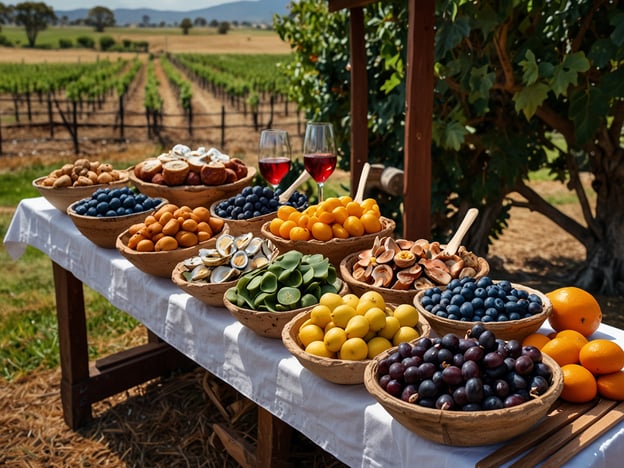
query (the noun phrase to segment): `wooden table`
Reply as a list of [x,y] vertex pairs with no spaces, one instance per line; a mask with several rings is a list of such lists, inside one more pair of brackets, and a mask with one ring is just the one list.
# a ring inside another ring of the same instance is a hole
[[[134,267],[116,251],[96,247],[79,233],[66,215],[55,209],[42,198],[22,200],[5,236],[5,247],[14,258],[18,258],[27,244],[39,249],[52,259],[57,301],[62,374],[61,393],[66,423],[75,428],[89,421],[91,403],[174,369],[199,365],[227,383],[258,405],[260,418],[258,447],[254,453],[242,445],[238,454],[242,465],[274,466],[281,463],[287,450],[291,426],[350,466],[409,466],[416,460],[423,464],[473,465],[501,446],[459,448],[442,446],[418,437],[396,422],[360,385],[346,386],[336,385],[318,378],[305,369],[289,354],[280,341],[258,336],[235,320],[225,308],[209,307],[182,291],[169,280],[146,275]],[[145,345],[89,364],[87,352],[86,323],[82,290],[83,283],[105,296],[116,307],[127,312],[147,327],[150,338]],[[574,466],[590,466],[617,462],[624,454],[624,424],[620,422],[573,458],[570,464]],[[603,324],[597,335],[614,339],[624,346],[624,331]]]

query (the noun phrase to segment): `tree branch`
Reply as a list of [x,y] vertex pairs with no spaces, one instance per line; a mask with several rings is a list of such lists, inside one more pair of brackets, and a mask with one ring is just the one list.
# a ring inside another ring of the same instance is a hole
[[624,101],[619,100],[614,104],[612,113],[613,119],[611,124],[609,128],[609,133],[610,139],[612,144],[615,143],[619,145],[619,141],[622,130],[624,123]]
[[514,189],[528,201],[527,203],[512,201],[512,205],[528,208],[536,211],[550,219],[556,224],[569,233],[582,244],[587,249],[594,243],[593,237],[588,234],[588,229],[572,218],[562,212],[546,201],[536,192],[520,180]]
[[493,41],[503,72],[505,78],[503,88],[513,93],[515,86],[515,82],[512,64],[507,52],[507,41],[508,29],[511,21],[508,19],[495,31]]

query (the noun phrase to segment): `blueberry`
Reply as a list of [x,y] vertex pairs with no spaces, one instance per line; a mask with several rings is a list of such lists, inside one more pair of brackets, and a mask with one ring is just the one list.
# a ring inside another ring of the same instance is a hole
[[254,186],[252,190],[254,194],[256,194],[258,197],[262,196],[264,188],[261,186]]
[[460,315],[460,309],[459,305],[451,304],[446,309],[447,314],[452,315],[450,314],[458,316]]
[[529,302],[528,306],[527,307],[527,312],[532,315],[539,314],[542,310],[542,305],[537,303],[538,302]]
[[114,197],[110,199],[109,204],[110,208],[114,210],[115,210],[121,206],[121,202],[119,198],[118,197]]
[[496,298],[494,302],[494,306],[497,310],[501,311],[504,310],[505,305],[504,301],[500,298]]
[[425,307],[428,305],[432,304],[432,301],[430,297],[425,295],[424,294],[420,301],[422,306]]
[[238,195],[235,197],[234,204],[234,205],[238,207],[242,207],[245,205],[246,201],[244,196]]
[[245,186],[241,192],[241,193],[243,196],[247,196],[253,193],[253,190],[251,186]]
[[500,314],[497,319],[498,322],[508,321],[509,319],[509,317],[508,316],[504,314]]
[[495,306],[495,300],[496,298],[489,296],[484,299],[483,304],[486,309],[489,308],[494,308]]
[[434,304],[439,304],[441,297],[440,293],[434,293],[431,297]]
[[451,299],[451,304],[459,306],[465,302],[465,297],[460,294],[454,294]]
[[503,289],[506,293],[509,293],[511,291],[512,287],[510,281],[506,280],[501,280],[503,281],[498,282],[498,286]]
[[116,209],[116,215],[122,216],[120,215],[126,215],[126,208],[125,208],[121,206]]
[[479,297],[476,297],[471,300],[472,305],[475,310],[484,308],[484,303],[483,299]]
[[134,212],[137,213],[144,211],[145,211],[144,207],[139,203],[136,203],[134,207]]
[[86,215],[89,216],[96,216],[97,214],[97,209],[94,207],[92,206],[88,208]]
[[135,204],[136,204],[135,199],[132,197],[128,197],[124,200],[123,205],[123,207],[126,208],[130,208],[130,209],[134,208]]
[[97,213],[103,214],[107,212],[109,208],[109,204],[105,201],[100,201],[97,206]]
[[472,318],[473,314],[474,314],[474,310],[471,302],[464,302],[460,307],[460,313],[462,317],[471,318]]
[[268,187],[264,187],[262,193],[262,194],[265,198],[269,199],[273,198],[274,194],[274,193],[272,189]]
[[107,217],[112,217],[117,216],[117,212],[116,211],[111,209],[112,210],[108,210],[104,215]]
[[452,290],[459,286],[461,286],[460,280],[456,278],[454,279],[453,279],[448,283],[447,288],[448,289]]
[[484,288],[484,289],[488,286],[492,285],[492,281],[490,277],[486,276],[477,280],[476,284],[478,288]]
[[474,297],[474,290],[473,290],[467,285],[466,284],[461,290],[460,294],[468,301],[472,300]]
[[86,205],[82,204],[80,205],[75,207],[74,210],[77,214],[81,215],[85,215],[88,209]]

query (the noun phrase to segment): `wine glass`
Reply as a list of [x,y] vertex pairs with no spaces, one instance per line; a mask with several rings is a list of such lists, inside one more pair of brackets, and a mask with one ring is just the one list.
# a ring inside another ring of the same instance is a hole
[[334,171],[336,166],[337,160],[336,148],[333,127],[331,123],[321,122],[309,122],[306,127],[303,146],[304,164],[305,169],[317,183],[318,189],[318,202],[323,202],[323,193],[324,183]]
[[258,157],[259,170],[263,178],[272,186],[275,192],[281,181],[290,170],[291,162],[291,148],[288,134],[286,130],[270,129],[261,131],[259,146],[259,159]]

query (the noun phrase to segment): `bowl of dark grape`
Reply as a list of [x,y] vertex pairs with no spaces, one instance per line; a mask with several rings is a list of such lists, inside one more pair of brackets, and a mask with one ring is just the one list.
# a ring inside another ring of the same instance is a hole
[[143,221],[145,217],[167,202],[164,198],[153,198],[134,191],[127,186],[120,188],[101,188],[95,191],[91,196],[72,203],[67,209],[67,214],[80,232],[95,244],[101,247],[111,249],[115,248],[116,240],[118,236],[132,225]]
[[434,287],[419,292],[414,298],[414,304],[426,318],[435,332],[440,336],[450,332],[463,336],[476,322],[482,322],[500,338],[507,340],[514,339],[520,340],[539,329],[552,312],[552,305],[549,299],[540,291],[504,280],[495,282],[488,276],[480,278],[464,278],[451,281],[446,288]]
[[[223,219],[229,226],[231,235],[237,235],[249,232],[260,236],[262,225],[274,218],[280,204],[279,199],[282,190],[273,191],[270,187],[257,185],[245,187],[240,193],[228,198],[217,201],[210,206],[211,215]],[[299,210],[305,209],[308,205],[307,195],[295,191],[285,203]]]
[[563,374],[556,362],[533,346],[522,346],[519,340],[503,340],[479,323],[472,327],[467,337],[449,333],[440,337],[423,337],[409,343],[402,343],[374,357],[365,369],[364,382],[366,389],[393,418],[409,430],[422,437],[441,444],[455,446],[478,446],[503,442],[530,431],[548,412],[563,390]]

